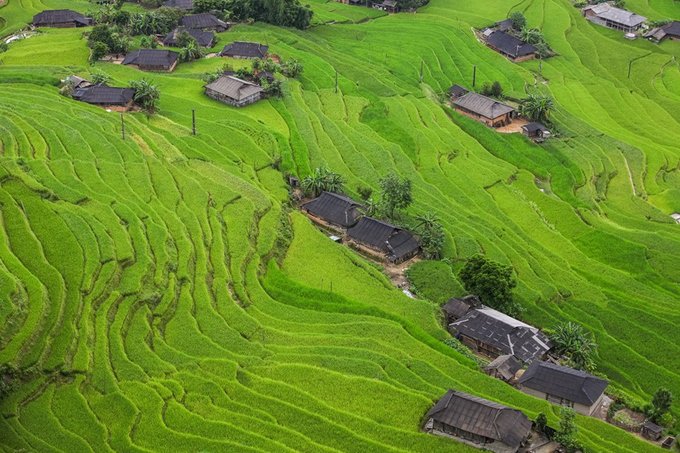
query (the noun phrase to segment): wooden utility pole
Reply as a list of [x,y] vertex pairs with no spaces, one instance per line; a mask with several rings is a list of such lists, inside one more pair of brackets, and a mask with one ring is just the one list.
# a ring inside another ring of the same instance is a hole
[[424,67],[424,62],[425,61],[421,60],[420,71],[420,73],[419,80],[421,84],[423,82],[423,78],[424,74],[423,75]]
[[338,91],[338,72],[336,68],[335,73],[335,92],[337,95]]
[[125,126],[123,113],[120,113],[121,123],[121,128],[122,140],[125,140]]
[[476,65],[473,65],[473,72],[472,87],[474,88],[476,84]]
[[192,109],[192,135],[196,136],[196,122],[195,113],[195,109]]
[[627,78],[630,79],[632,67],[633,60],[629,61],[628,69],[628,73]]

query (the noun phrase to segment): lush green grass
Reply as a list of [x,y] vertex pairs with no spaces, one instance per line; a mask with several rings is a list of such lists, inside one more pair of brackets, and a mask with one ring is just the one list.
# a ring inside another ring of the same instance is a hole
[[[286,97],[235,110],[203,96],[201,75],[226,62],[218,57],[181,65],[173,74],[150,74],[113,64],[88,65],[83,30],[50,30],[11,45],[0,66],[0,360],[36,370],[0,407],[0,448],[5,450],[342,451],[429,451],[465,447],[418,432],[422,414],[448,388],[458,388],[520,408],[532,417],[544,410],[555,423],[555,409],[480,373],[475,364],[444,344],[437,303],[462,292],[445,263],[422,263],[413,267],[421,300],[410,299],[394,288],[380,270],[344,246],[333,243],[300,215],[287,212],[284,179],[270,164],[281,157],[282,170],[303,175],[321,164],[345,175],[350,193],[392,170],[413,179],[415,202],[410,213],[435,212],[447,230],[447,257],[457,261],[481,252],[516,269],[519,284],[515,295],[527,309],[526,320],[547,328],[562,320],[576,320],[594,331],[600,346],[598,365],[616,388],[635,398],[646,399],[662,384],[680,395],[678,310],[680,241],[668,214],[680,210],[680,76],[678,43],[627,42],[620,34],[585,22],[567,0],[462,2],[435,0],[416,14],[385,16],[369,9],[315,0],[316,25],[307,31],[244,24],[220,35],[220,45],[237,39],[266,41],[276,55],[302,60],[306,69],[300,80],[285,83]],[[478,83],[499,80],[509,94],[520,97],[533,82],[556,97],[556,138],[539,147],[518,136],[502,136],[441,106],[436,99],[451,83],[470,84],[473,64],[478,67]],[[125,114],[127,137],[121,140],[119,115],[61,97],[55,84],[69,73],[87,75],[96,69],[106,72],[118,86],[146,76],[160,87],[162,96],[158,115]],[[470,28],[503,18],[512,8],[524,11],[532,24],[540,25],[559,56],[543,62],[541,79],[537,61],[514,65],[475,41]],[[579,418],[582,441],[593,451],[652,451],[653,446],[597,420]],[[67,6],[86,11],[90,3],[10,0],[1,10],[0,36],[20,28],[40,9]],[[680,5],[658,2],[631,2],[642,15],[680,15]],[[197,112],[198,136],[191,136],[191,109]],[[289,234],[290,243],[272,253]],[[424,83],[417,79],[423,61]]]

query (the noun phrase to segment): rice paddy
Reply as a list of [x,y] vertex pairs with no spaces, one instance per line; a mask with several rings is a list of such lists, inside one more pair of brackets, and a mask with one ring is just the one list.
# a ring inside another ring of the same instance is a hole
[[[482,374],[469,359],[445,345],[436,303],[406,298],[376,267],[347,248],[330,241],[303,216],[290,210],[282,170],[302,176],[322,164],[345,176],[351,196],[360,185],[376,188],[379,177],[393,170],[414,180],[414,214],[431,210],[440,217],[447,233],[446,256],[455,262],[481,252],[516,269],[519,284],[515,292],[529,322],[546,328],[573,319],[592,330],[600,346],[597,364],[616,390],[643,402],[661,385],[680,395],[680,307],[680,228],[669,215],[680,210],[680,44],[625,40],[621,34],[586,22],[567,0],[461,2],[434,0],[417,13],[387,16],[374,10],[315,0],[316,25],[304,32],[261,24],[241,25],[219,35],[219,46],[234,40],[261,41],[282,58],[297,58],[306,68],[300,79],[285,82],[285,96],[235,110],[203,96],[201,75],[224,65],[224,59],[212,58],[182,65],[172,74],[151,74],[104,62],[90,67],[83,29],[46,30],[31,38],[14,42],[0,57],[0,359],[27,371],[28,376],[0,405],[0,448],[7,451],[404,451],[473,450],[452,441],[423,434],[419,429],[424,412],[450,387],[520,408],[531,418],[544,411],[555,424],[557,409]],[[521,97],[533,86],[554,96],[557,136],[540,147],[517,135],[501,135],[442,106],[438,98],[453,82],[469,86],[475,64],[478,84],[498,80],[510,96]],[[125,114],[125,139],[121,138],[121,116],[59,95],[58,80],[74,73],[87,76],[93,69],[107,73],[117,87],[146,76],[161,88],[158,115]],[[502,19],[511,10],[522,10],[531,24],[540,27],[558,57],[515,65],[476,41],[471,29]],[[656,447],[598,420],[579,417],[580,440],[594,452],[652,452]],[[89,2],[11,0],[0,11],[0,37],[18,30],[43,8],[67,7],[88,11]],[[651,18],[680,17],[679,3],[628,1],[628,7]],[[198,134],[191,136],[191,110],[196,109]],[[281,172],[271,165],[280,158]]]

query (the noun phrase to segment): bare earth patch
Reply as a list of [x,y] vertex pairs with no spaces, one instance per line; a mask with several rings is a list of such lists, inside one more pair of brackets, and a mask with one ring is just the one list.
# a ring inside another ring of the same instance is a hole
[[513,120],[511,124],[498,128],[496,128],[497,132],[502,133],[521,133],[521,127],[529,123],[526,119],[522,118],[518,118]]

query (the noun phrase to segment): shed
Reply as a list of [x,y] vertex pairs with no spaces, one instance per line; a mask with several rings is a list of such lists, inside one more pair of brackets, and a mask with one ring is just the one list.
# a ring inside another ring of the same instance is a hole
[[78,89],[87,87],[92,86],[91,82],[85,79],[75,75],[70,75],[65,78],[62,82],[68,84],[72,87],[74,91]]
[[178,27],[167,34],[163,41],[163,46],[175,47],[179,47],[178,40],[182,33],[186,32],[194,39],[199,46],[211,48],[215,42],[215,36],[213,32],[183,27]]
[[525,42],[510,34],[503,31],[496,30],[485,37],[485,41],[488,46],[514,61],[524,61],[534,58],[537,50],[535,46]]
[[320,196],[302,205],[302,210],[306,212],[318,223],[326,224],[338,227],[345,228],[351,227],[358,222],[360,215],[359,209],[360,205],[349,197],[331,192],[322,192]]
[[550,130],[546,126],[541,123],[537,122],[531,122],[521,127],[522,131],[522,134],[530,138],[537,139],[545,139],[551,136]]
[[441,307],[445,317],[446,326],[465,315],[470,309],[479,307],[481,306],[481,302],[477,296],[473,295],[468,295],[461,298],[451,298]]
[[194,7],[193,0],[167,0],[162,5],[166,7],[179,9],[184,11],[188,11],[193,10]]
[[589,5],[582,9],[583,15],[590,21],[596,24],[630,33],[639,30],[647,19],[644,17],[623,9],[617,8],[609,2],[605,2],[592,5]]
[[141,49],[128,53],[125,57],[122,64],[134,66],[141,70],[154,71],[163,71],[170,72],[174,70],[177,64],[179,55],[177,52],[159,49]]
[[484,368],[485,373],[498,379],[508,382],[513,381],[517,373],[522,367],[521,362],[513,355],[508,354],[499,356],[487,365]]
[[416,255],[420,251],[420,246],[416,238],[409,232],[400,228],[373,218],[367,217],[362,217],[357,224],[348,229],[348,236],[358,245],[386,257],[391,262],[400,263]]
[[222,32],[228,29],[230,25],[209,13],[201,13],[199,14],[187,15],[181,18],[180,25],[190,29],[207,30],[218,32]]
[[515,452],[524,445],[531,432],[532,423],[521,411],[462,392],[450,390],[426,413],[424,431],[434,434],[453,436],[466,443],[496,452]]
[[238,41],[226,45],[220,53],[220,56],[225,56],[234,58],[249,59],[262,59],[266,57],[268,52],[268,46],[253,42],[242,42]]
[[44,27],[67,28],[84,27],[92,25],[92,19],[78,12],[66,9],[62,9],[60,10],[46,10],[36,14],[33,18],[32,24],[36,27]]
[[236,107],[242,107],[253,103],[261,99],[264,94],[264,90],[258,85],[238,78],[233,76],[221,76],[216,80],[205,86],[205,94],[212,98]]
[[73,98],[82,102],[102,106],[119,106],[130,107],[133,103],[135,90],[130,88],[125,88],[111,87],[104,85],[95,85],[75,90],[73,94]]
[[469,92],[469,90],[459,85],[455,84],[453,86],[449,88],[449,95],[452,99],[461,97]]
[[646,33],[645,33],[644,37],[654,41],[658,43],[665,39],[676,40],[680,40],[680,21],[673,21],[660,27],[654,28]]
[[526,393],[546,400],[552,403],[572,407],[575,411],[584,415],[592,415],[601,405],[604,398],[604,392],[608,385],[608,381],[579,370],[564,366],[538,360],[533,362],[518,381],[518,388]]
[[510,124],[515,113],[515,109],[510,106],[493,99],[474,92],[470,92],[462,96],[453,100],[453,105],[459,112],[488,125],[492,127],[498,127]]
[[493,359],[501,355],[515,355],[521,362],[530,363],[535,360],[542,358],[550,348],[550,344],[548,338],[536,328],[486,306],[469,310],[463,317],[449,325],[449,331],[456,336],[465,344],[476,352],[487,356]]
[[658,441],[661,439],[664,429],[664,428],[654,423],[650,420],[648,420],[642,425],[641,432],[642,436],[646,438],[654,441]]

